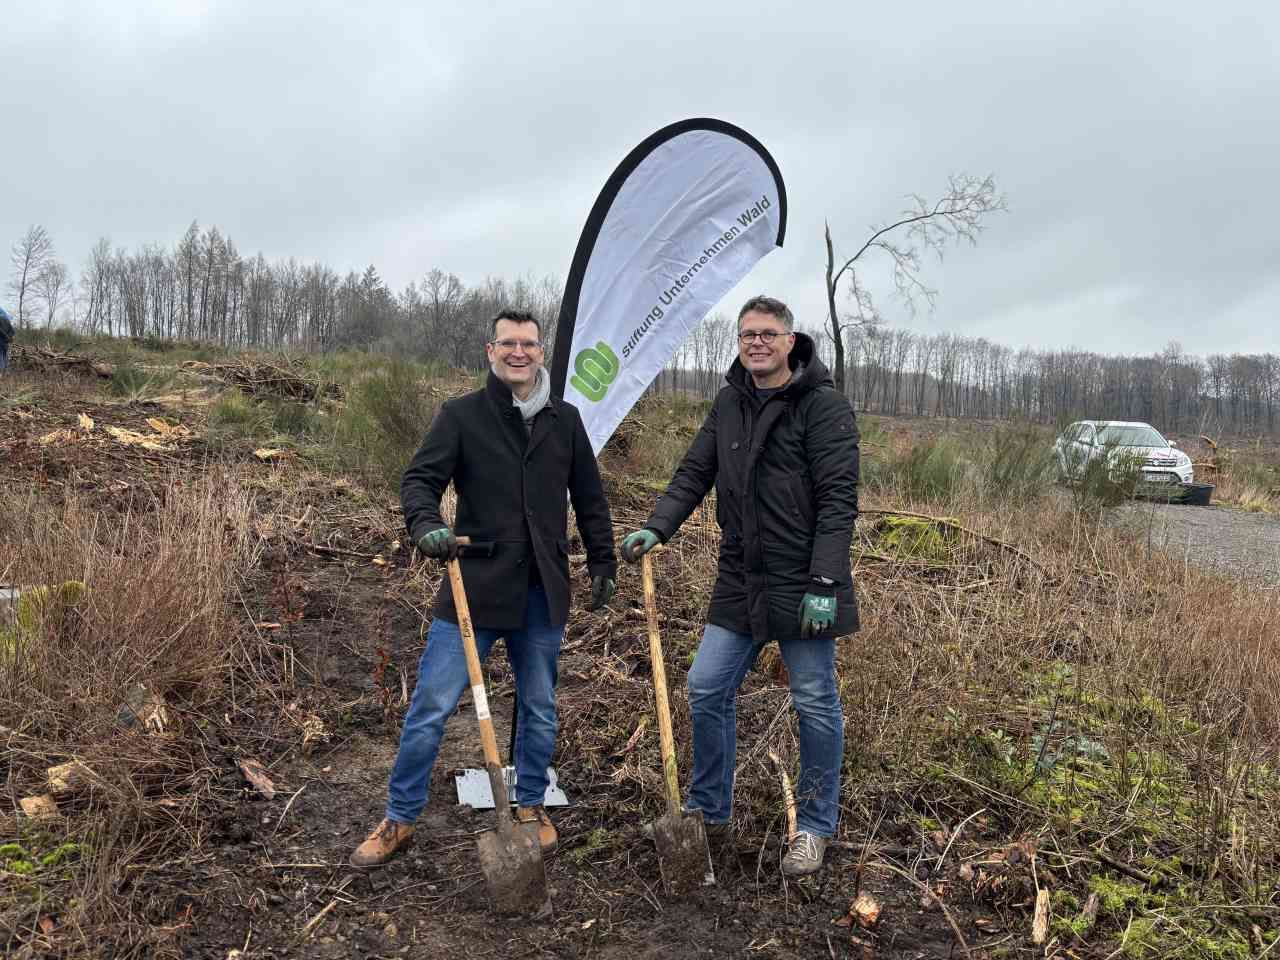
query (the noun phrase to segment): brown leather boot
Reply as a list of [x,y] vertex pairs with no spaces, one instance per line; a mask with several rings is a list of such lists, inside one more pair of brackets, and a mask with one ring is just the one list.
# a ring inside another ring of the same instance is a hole
[[397,851],[409,845],[414,833],[414,826],[383,819],[370,835],[356,849],[349,857],[349,862],[353,867],[364,868],[380,866],[386,864]]
[[558,835],[555,827],[542,804],[531,807],[516,806],[515,819],[517,823],[538,823],[538,837],[542,853],[547,854],[555,850],[558,842]]

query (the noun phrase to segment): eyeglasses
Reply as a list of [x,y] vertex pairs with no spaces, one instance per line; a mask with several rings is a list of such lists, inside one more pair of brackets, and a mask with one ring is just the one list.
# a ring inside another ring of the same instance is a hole
[[766,345],[772,344],[776,338],[783,336],[787,336],[788,334],[770,330],[758,331],[745,330],[738,333],[738,338],[741,343],[745,345],[757,340]]
[[501,340],[493,340],[488,343],[493,346],[500,349],[505,352],[513,352],[518,346],[526,352],[542,351],[543,347],[543,343],[538,340],[525,340],[503,339]]

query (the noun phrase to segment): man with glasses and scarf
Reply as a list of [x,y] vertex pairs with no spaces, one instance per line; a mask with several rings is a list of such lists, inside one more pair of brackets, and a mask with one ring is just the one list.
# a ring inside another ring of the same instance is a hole
[[793,703],[799,719],[800,772],[796,829],[781,868],[792,877],[817,872],[838,821],[843,741],[843,718],[835,669],[836,640],[859,627],[849,556],[857,507],[859,436],[852,407],[835,388],[808,335],[793,332],[793,315],[785,303],[760,296],[745,303],[738,317],[739,353],[708,416],[644,528],[628,535],[621,546],[622,559],[635,564],[643,553],[670,539],[714,485],[721,546],[707,624],[687,679],[693,725],[693,769],[686,809],[702,811],[709,836],[725,838],[730,829],[736,745],[735,695],[766,641],[777,641],[788,672]]
[[[557,730],[555,693],[558,659],[570,605],[566,499],[572,502],[587,556],[592,611],[602,609],[613,595],[616,572],[611,518],[595,458],[578,410],[551,395],[538,322],[530,313],[508,310],[495,317],[486,349],[490,370],[485,388],[442,404],[422,445],[403,476],[401,493],[406,525],[420,552],[439,561],[459,557],[480,658],[484,659],[498,637],[504,638],[515,681],[519,712],[514,750],[518,821],[536,823],[543,852],[554,849],[558,835],[542,804]],[[414,824],[426,804],[430,777],[445,724],[469,682],[452,595],[446,578],[437,594],[432,621],[390,779],[385,817],[349,858],[352,866],[371,867],[385,864],[414,835]],[[451,480],[458,496],[454,527],[442,519],[440,501]],[[460,548],[456,535],[470,536],[470,545]]]

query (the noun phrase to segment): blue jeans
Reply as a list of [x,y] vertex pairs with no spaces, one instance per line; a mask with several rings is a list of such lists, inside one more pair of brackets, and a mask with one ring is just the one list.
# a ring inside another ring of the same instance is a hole
[[[747,634],[741,634],[708,623],[687,679],[693,726],[693,774],[686,808],[701,810],[707,823],[726,823],[731,816],[736,754],[736,695],[762,648]],[[835,639],[795,639],[778,644],[788,671],[793,703],[798,715],[801,775],[796,788],[797,828],[825,838],[834,836],[838,818],[843,745],[843,715],[835,673]]]
[[[558,674],[558,658],[565,625],[551,625],[545,592],[540,585],[530,588],[524,629],[517,631],[475,630],[479,657],[483,663],[496,640],[505,635],[508,658],[512,666],[519,703],[518,731],[515,746],[517,801],[522,807],[543,804],[558,724],[555,697]],[[414,694],[404,721],[399,748],[388,786],[387,818],[403,824],[413,824],[426,804],[430,777],[447,719],[454,711],[462,694],[470,686],[459,625],[436,617],[430,626]]]

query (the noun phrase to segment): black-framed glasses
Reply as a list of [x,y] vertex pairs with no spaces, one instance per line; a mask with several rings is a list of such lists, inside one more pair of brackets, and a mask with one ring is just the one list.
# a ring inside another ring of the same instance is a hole
[[744,346],[756,340],[766,345],[772,344],[778,337],[787,335],[788,334],[770,330],[760,331],[743,330],[738,335],[738,339]]
[[505,352],[513,352],[518,346],[526,352],[542,351],[544,345],[542,341],[538,340],[527,340],[503,339],[488,341],[491,345]]

